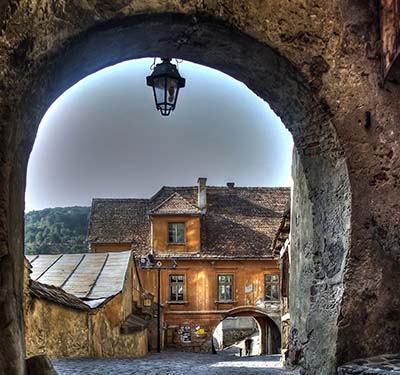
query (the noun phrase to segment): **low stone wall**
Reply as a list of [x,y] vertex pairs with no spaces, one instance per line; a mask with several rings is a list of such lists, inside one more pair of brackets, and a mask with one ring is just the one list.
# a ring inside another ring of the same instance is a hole
[[224,348],[232,345],[242,340],[256,332],[257,332],[257,328],[249,328],[247,329],[233,329],[223,330],[223,340],[222,347]]
[[90,352],[88,322],[88,317],[85,312],[62,306],[43,300],[33,299],[28,306],[25,319],[26,329],[26,350],[27,356],[31,356],[41,354],[46,354],[52,357],[86,357],[90,356]]
[[[110,306],[106,306],[105,311],[99,310],[94,314],[89,316],[91,330],[90,334],[91,338],[90,347],[91,345],[91,356],[100,358],[107,357],[113,358],[128,357],[142,357],[146,355],[148,351],[148,333],[147,329],[140,331],[127,334],[121,334],[120,329],[120,322],[109,318],[107,312]],[[119,301],[115,301],[115,304],[118,305]]]
[[[26,311],[26,346],[27,356],[46,354],[50,357],[56,358],[71,357],[140,357],[147,354],[148,348],[147,329],[129,334],[120,334],[120,321],[110,318],[113,308],[113,301],[109,302],[109,306],[90,312],[76,310],[44,300],[33,298]],[[114,304],[120,304],[117,299]]]

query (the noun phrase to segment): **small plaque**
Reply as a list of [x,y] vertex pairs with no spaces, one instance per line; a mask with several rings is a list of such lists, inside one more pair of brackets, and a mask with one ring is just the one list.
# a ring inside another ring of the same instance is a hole
[[190,343],[191,341],[191,329],[190,325],[183,325],[185,326],[181,327],[181,342],[186,343]]
[[245,293],[252,293],[253,291],[253,284],[249,284],[245,286]]

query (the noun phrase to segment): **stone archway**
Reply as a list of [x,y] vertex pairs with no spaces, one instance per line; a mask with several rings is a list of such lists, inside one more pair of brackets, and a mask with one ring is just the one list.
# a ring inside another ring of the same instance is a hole
[[280,322],[281,318],[279,314],[271,314],[260,308],[252,306],[239,306],[226,311],[222,316],[222,321],[229,317],[250,317],[254,318],[258,325],[259,329],[261,349],[261,354],[280,354],[281,350],[281,335]]
[[399,282],[398,263],[399,256],[398,211],[400,152],[400,132],[396,122],[400,115],[398,100],[400,88],[390,82],[384,91],[380,83],[378,16],[374,1],[336,0],[322,5],[315,1],[304,3],[281,1],[262,4],[243,0],[146,2],[140,5],[131,0],[94,2],[55,2],[42,0],[35,2],[8,2],[0,6],[2,77],[0,111],[0,279],[0,370],[12,374],[24,374],[24,355],[22,311],[23,229],[24,192],[27,162],[39,122],[52,101],[75,82],[98,69],[127,59],[150,56],[171,55],[216,68],[243,82],[268,102],[292,133],[297,149],[293,171],[298,183],[293,202],[298,214],[292,216],[292,256],[291,285],[292,317],[306,374],[332,374],[336,365],[352,358],[400,350],[400,322],[393,318],[400,304],[400,293],[391,286]]
[[222,319],[213,329],[213,332],[211,336],[212,344],[212,354],[218,354],[223,353],[227,350],[230,355],[247,356],[245,342],[246,339],[251,339],[250,351],[250,355],[261,355],[266,353],[262,334],[265,334],[265,329],[263,330],[259,321],[251,316],[243,316],[241,317],[230,317]]
[[[28,78],[28,85],[22,90],[19,105],[16,139],[20,146],[12,154],[19,160],[13,162],[10,177],[15,179],[10,190],[11,207],[18,209],[12,211],[21,215],[11,218],[12,228],[20,228],[10,235],[12,247],[21,250],[9,256],[16,268],[22,261],[22,217],[24,181],[27,161],[37,126],[52,101],[80,79],[106,66],[133,58],[170,55],[218,69],[245,83],[257,94],[268,102],[292,133],[300,158],[299,166],[307,170],[299,188],[308,193],[300,193],[300,208],[304,216],[300,230],[301,239],[296,248],[301,249],[305,242],[319,243],[330,223],[335,222],[341,230],[325,240],[329,244],[337,242],[337,236],[341,236],[340,259],[334,262],[338,265],[335,276],[338,280],[342,280],[344,261],[348,245],[348,231],[350,216],[350,189],[345,160],[331,120],[331,114],[322,100],[313,92],[303,76],[289,61],[267,45],[261,43],[220,20],[204,15],[167,14],[139,15],[101,24],[83,31],[59,44],[45,56],[41,55]],[[334,344],[337,335],[336,324],[343,287],[340,282],[332,290],[320,292],[331,305],[330,310],[322,310],[316,302],[314,309],[317,313],[310,321],[313,330],[326,337],[324,346],[308,344],[314,354],[308,358],[309,365],[319,367],[319,362],[313,358],[323,355],[335,357]],[[311,288],[314,279],[312,273],[304,268],[297,271],[291,279]],[[303,310],[299,309],[295,315],[301,321],[309,321],[309,315],[306,311],[306,304],[302,304]],[[13,349],[7,354],[11,357],[22,352]],[[313,254],[319,251],[316,245],[307,250]],[[14,305],[14,312],[10,309],[6,312],[10,317],[18,308]],[[314,268],[314,261],[306,260],[309,267]],[[14,273],[15,285],[19,284],[18,275]],[[338,201],[332,199],[339,194],[343,198]],[[22,324],[15,321],[15,331]],[[16,346],[21,338],[15,335]],[[307,335],[307,329],[303,328],[302,335]],[[316,226],[315,219],[317,214],[319,222]],[[302,296],[310,293],[301,291]],[[313,206],[318,206],[316,213]],[[301,296],[294,296],[295,301]]]

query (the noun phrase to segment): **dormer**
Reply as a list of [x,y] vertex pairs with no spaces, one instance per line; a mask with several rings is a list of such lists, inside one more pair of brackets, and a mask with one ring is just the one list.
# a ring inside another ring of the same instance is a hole
[[175,191],[169,197],[156,207],[149,212],[152,225],[152,250],[155,252],[200,252],[200,219],[202,212],[199,208],[188,201]]

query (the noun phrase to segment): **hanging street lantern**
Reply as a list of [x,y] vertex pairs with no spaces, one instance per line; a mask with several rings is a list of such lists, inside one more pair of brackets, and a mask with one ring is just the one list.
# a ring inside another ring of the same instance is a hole
[[185,87],[185,78],[181,77],[177,69],[177,66],[171,63],[171,59],[167,58],[162,58],[162,62],[156,65],[151,75],[146,77],[147,85],[152,87],[157,110],[160,110],[162,116],[168,116],[175,108],[180,88]]

